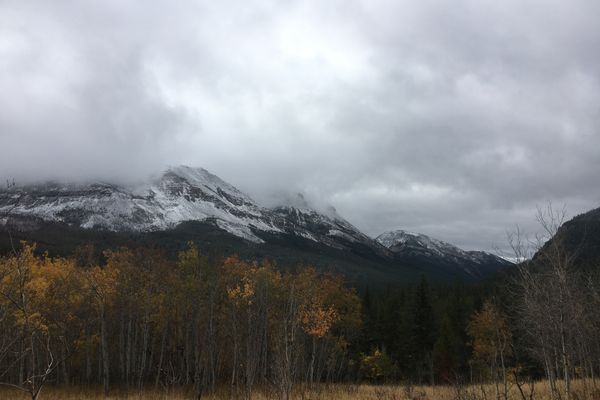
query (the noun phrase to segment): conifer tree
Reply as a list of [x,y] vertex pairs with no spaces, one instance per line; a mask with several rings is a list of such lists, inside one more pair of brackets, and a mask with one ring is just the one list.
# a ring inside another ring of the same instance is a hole
[[429,372],[429,377],[432,384],[434,383],[433,362],[433,347],[435,340],[435,326],[434,315],[431,300],[431,293],[426,279],[423,275],[416,290],[413,307],[412,330],[412,339],[414,363],[418,382],[422,383],[426,372]]

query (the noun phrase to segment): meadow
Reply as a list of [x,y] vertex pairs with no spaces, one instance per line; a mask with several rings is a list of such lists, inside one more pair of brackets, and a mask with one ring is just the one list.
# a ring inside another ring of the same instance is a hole
[[[290,400],[449,400],[491,400],[496,399],[495,384],[461,386],[457,385],[420,386],[402,385],[333,384],[335,385],[320,385],[311,390],[299,387],[295,389]],[[98,399],[127,400],[164,400],[169,399],[180,400],[197,398],[192,392],[184,389],[150,389],[134,390],[114,389],[108,397],[104,396],[102,387],[57,387],[47,386],[41,395],[39,399],[52,400],[94,400]],[[533,393],[530,384],[523,388],[523,395],[515,384],[510,386],[508,400],[552,400],[547,381],[534,382]],[[571,400],[600,400],[600,382],[577,380],[572,382]],[[206,394],[200,398],[210,400],[249,399],[242,394],[231,393],[227,388],[211,394]],[[271,390],[255,390],[250,398],[256,400],[278,400],[283,398],[275,389]],[[0,399],[12,400],[29,399],[27,394],[8,388],[0,388]],[[500,394],[500,398],[504,399],[504,395]],[[565,398],[562,392],[560,398]],[[558,381],[560,390],[562,385]]]

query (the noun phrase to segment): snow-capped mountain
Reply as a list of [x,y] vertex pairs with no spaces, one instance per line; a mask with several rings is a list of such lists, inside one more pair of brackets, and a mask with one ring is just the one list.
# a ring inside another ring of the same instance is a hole
[[448,243],[435,239],[423,234],[409,232],[401,230],[394,230],[379,235],[376,240],[394,253],[396,257],[409,258],[431,262],[442,265],[450,265],[454,267],[463,269],[465,273],[474,277],[481,277],[487,275],[488,272],[496,270],[505,266],[512,265],[508,261],[489,253],[478,251],[466,251]]
[[84,185],[49,183],[16,188],[10,191],[0,192],[0,213],[12,208],[11,216],[37,217],[45,221],[62,222],[79,227],[101,229],[112,231],[152,231],[170,229],[184,221],[193,220],[201,221],[211,219],[221,228],[233,234],[255,242],[262,241],[252,232],[255,230],[276,232],[280,230],[274,223],[268,211],[260,207],[249,197],[221,179],[205,170],[186,167],[171,167],[160,177],[141,184],[126,186],[104,183]]
[[181,166],[170,168],[160,176],[145,183],[130,186],[101,183],[85,185],[50,183],[15,188],[0,192],[0,215],[10,209],[12,218],[24,217],[63,223],[87,229],[101,229],[111,231],[129,231],[146,232],[172,229],[184,221],[208,221],[234,235],[255,243],[262,243],[261,233],[276,234],[291,234],[338,248],[344,248],[346,243],[362,242],[375,247],[380,247],[374,240],[363,234],[340,216],[333,210],[327,214],[320,213],[310,207],[301,195],[291,204],[270,209],[261,206],[248,196],[215,175],[203,169]]
[[396,252],[407,251],[417,251],[425,254],[445,257],[457,260],[466,259],[475,262],[481,262],[481,252],[471,252],[465,251],[455,246],[443,241],[435,239],[423,234],[410,232],[402,230],[396,230],[381,234],[375,239],[383,245],[391,250]]
[[308,202],[302,194],[298,194],[295,198],[287,200],[285,205],[277,206],[271,209],[275,215],[279,217],[282,223],[281,227],[286,233],[291,233],[341,249],[345,248],[350,244],[365,244],[372,248],[377,254],[387,253],[386,249],[371,238],[364,234],[350,223],[339,215],[333,206],[329,206],[322,210],[318,210]]

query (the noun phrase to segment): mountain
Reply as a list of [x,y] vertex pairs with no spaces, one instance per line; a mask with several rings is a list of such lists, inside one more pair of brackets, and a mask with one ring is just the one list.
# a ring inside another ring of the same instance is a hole
[[506,267],[513,264],[492,254],[479,251],[465,251],[455,246],[419,233],[413,233],[401,230],[382,233],[376,240],[391,251],[397,259],[407,262],[418,264],[433,270],[461,270],[466,275],[476,279],[485,278]]
[[254,243],[264,243],[263,234],[291,234],[341,249],[347,248],[349,243],[362,243],[369,247],[380,248],[379,244],[365,235],[337,214],[332,207],[327,214],[316,212],[300,194],[291,204],[270,209],[262,207],[247,195],[204,169],[181,166],[170,168],[159,177],[144,183],[129,186],[101,183],[82,185],[51,183],[21,187],[13,190],[0,192],[0,214],[10,209],[13,220],[23,219],[65,223],[70,226],[116,232],[147,232],[169,230],[186,221],[208,221],[226,232]]
[[288,204],[274,207],[272,211],[284,221],[282,227],[286,233],[302,236],[334,248],[342,250],[352,249],[356,252],[371,253],[376,256],[384,258],[390,258],[391,254],[387,249],[352,225],[338,214],[334,207],[329,206],[322,210],[317,210],[306,201],[303,195],[299,194],[295,199],[286,199]]
[[135,231],[142,232],[172,229],[182,222],[192,220],[202,221],[212,219],[218,227],[235,235],[254,242],[263,242],[260,238],[253,233],[253,229],[260,231],[280,231],[275,224],[270,213],[256,204],[252,199],[216,176],[203,169],[195,169],[187,167],[175,167],[169,169],[158,178],[142,184],[126,186],[104,183],[84,185],[49,183],[18,188],[0,193],[0,213],[12,207],[11,216],[37,218],[44,221],[60,222],[88,229],[100,229],[110,231]]
[[[0,191],[0,222],[10,226],[15,240],[28,240],[37,242],[41,248],[60,254],[69,254],[85,243],[94,243],[99,249],[123,245],[150,245],[163,247],[174,253],[180,250],[191,240],[197,243],[204,252],[220,255],[237,254],[252,259],[271,258],[283,265],[310,264],[344,273],[352,280],[390,284],[417,279],[423,273],[435,279],[480,279],[501,266],[495,256],[463,252],[449,245],[444,251],[421,245],[422,251],[403,251],[383,235],[376,240],[369,237],[339,215],[333,207],[315,207],[301,195],[295,196],[272,208],[261,206],[246,194],[204,169],[181,166],[170,168],[160,175],[141,183],[126,185],[102,182],[86,184],[67,184],[54,182],[16,187]],[[5,234],[0,236],[0,251],[9,247]]]
[[570,220],[562,224],[554,237],[550,238],[538,252],[534,255],[533,260],[541,260],[552,244],[559,242],[561,251],[573,258],[574,265],[583,270],[590,271],[597,273],[600,263],[600,207],[576,216]]

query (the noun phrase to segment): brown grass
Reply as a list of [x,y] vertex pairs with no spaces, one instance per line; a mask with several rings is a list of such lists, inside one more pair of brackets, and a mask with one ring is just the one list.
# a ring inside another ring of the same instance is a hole
[[[298,390],[293,397],[294,400],[444,400],[496,400],[494,385],[458,387],[452,386],[437,386],[365,385],[339,384],[337,385],[323,385],[315,390]],[[45,387],[40,397],[41,400],[106,400],[138,400],[189,399],[194,398],[190,392],[183,390],[157,390],[147,389],[140,391],[113,390],[108,398],[104,397],[101,388],[65,388]],[[573,400],[600,400],[600,382],[597,383],[597,389],[593,389],[593,382],[576,381],[573,385]],[[6,388],[0,388],[0,399],[14,400],[29,399],[26,394]],[[536,382],[534,400],[550,400],[547,382]],[[242,396],[231,396],[227,390],[223,390],[215,394],[203,396],[202,399],[219,400],[243,398]],[[252,399],[257,400],[275,400],[279,398],[276,392],[263,390],[253,394]],[[509,400],[522,400],[517,388],[513,385],[510,392]]]

